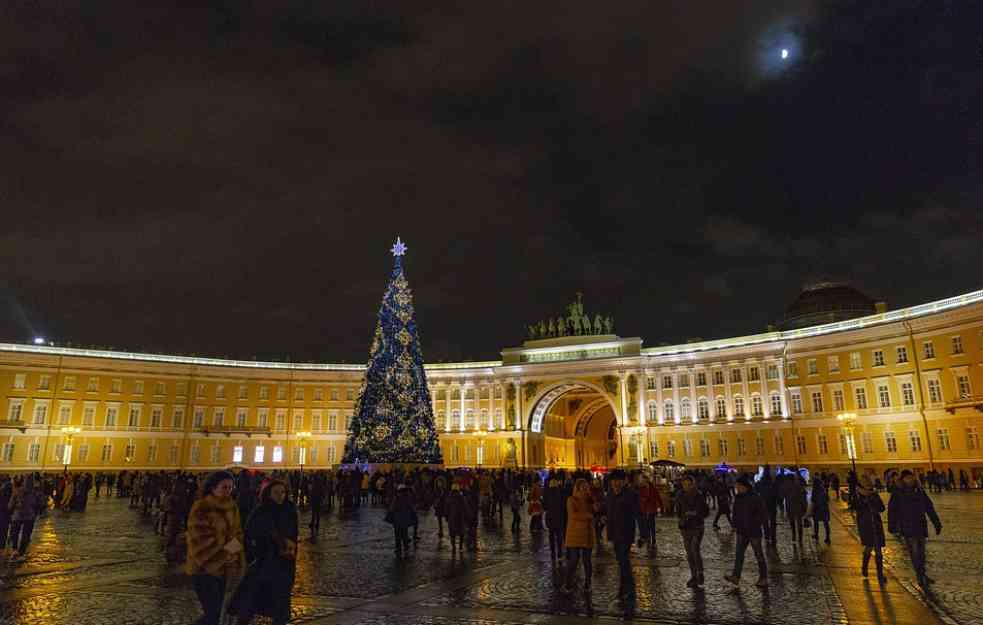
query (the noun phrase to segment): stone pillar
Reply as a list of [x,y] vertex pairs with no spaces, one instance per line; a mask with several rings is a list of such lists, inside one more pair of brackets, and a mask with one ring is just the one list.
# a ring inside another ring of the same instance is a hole
[[664,401],[661,381],[662,373],[661,369],[654,372],[655,380],[657,410],[657,414],[662,416],[657,418],[659,423],[665,423]]
[[466,430],[466,411],[465,406],[467,390],[463,382],[460,389],[460,422],[459,427],[462,432]]
[[672,388],[674,408],[674,421],[677,425],[681,423],[681,404],[679,394],[679,385],[678,374],[671,372],[670,374],[672,381]]
[[645,427],[647,422],[647,378],[644,369],[637,371],[636,375],[638,378],[638,397],[637,397],[639,416],[639,422],[641,427]]
[[782,413],[781,418],[787,418],[789,414],[789,409],[787,403],[787,392],[785,382],[785,376],[784,372],[785,364],[784,360],[777,365],[778,373],[778,379]]
[[627,395],[626,372],[622,371],[619,371],[620,394],[621,402],[621,424],[624,426],[628,424],[627,405]]
[[726,422],[732,422],[734,418],[734,413],[732,393],[732,383],[730,377],[730,369],[728,368],[722,369],[724,378],[726,411]]

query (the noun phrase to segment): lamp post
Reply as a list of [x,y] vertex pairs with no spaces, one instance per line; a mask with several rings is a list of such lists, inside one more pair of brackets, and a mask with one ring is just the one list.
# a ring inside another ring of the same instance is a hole
[[855,489],[858,478],[856,466],[856,451],[854,437],[854,430],[857,417],[856,413],[843,413],[836,416],[846,431],[847,449],[851,461],[852,469],[852,479],[849,480],[849,503],[851,510],[854,506]]
[[488,433],[487,431],[479,429],[473,432],[473,436],[477,438],[478,442],[478,446],[476,455],[477,465],[480,466],[483,464],[484,457],[484,440]]
[[304,466],[306,463],[306,446],[307,442],[311,437],[311,432],[307,431],[301,431],[296,433],[299,447],[298,462],[300,469],[301,477],[302,475]]
[[67,473],[71,461],[72,449],[72,441],[74,436],[82,431],[80,428],[72,426],[67,426],[60,429],[66,438],[68,439],[63,451],[62,458],[64,468],[64,472]]

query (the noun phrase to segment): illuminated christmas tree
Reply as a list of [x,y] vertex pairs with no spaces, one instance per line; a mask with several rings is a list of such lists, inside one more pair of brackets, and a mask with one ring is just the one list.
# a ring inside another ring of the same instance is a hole
[[398,237],[392,249],[394,263],[391,278],[381,305],[366,372],[353,417],[350,422],[343,462],[348,463],[416,463],[441,464],[442,460],[415,319],[411,291],[403,271],[402,258],[407,248]]

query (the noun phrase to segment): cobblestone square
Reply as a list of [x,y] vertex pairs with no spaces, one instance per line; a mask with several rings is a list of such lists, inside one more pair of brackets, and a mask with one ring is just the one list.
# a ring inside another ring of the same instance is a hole
[[[945,527],[941,536],[929,539],[929,573],[937,581],[928,595],[917,589],[905,551],[890,537],[885,557],[891,580],[884,590],[859,578],[860,549],[850,516],[841,505],[834,510],[832,546],[807,539],[801,548],[792,544],[787,527],[781,527],[778,547],[768,551],[770,588],[762,591],[753,586],[753,557],[746,563],[743,584],[735,589],[721,578],[733,564],[734,537],[729,528],[714,532],[709,523],[704,542],[707,582],[703,592],[687,589],[688,568],[673,518],[658,520],[659,549],[654,556],[635,548],[633,562],[638,598],[633,618],[642,622],[683,623],[827,625],[849,623],[928,623],[983,624],[983,610],[977,589],[983,578],[983,496],[974,493],[933,495]],[[516,623],[558,623],[625,618],[625,607],[616,596],[617,568],[609,547],[604,546],[595,557],[593,590],[589,601],[579,590],[569,597],[558,592],[557,567],[551,563],[546,538],[531,536],[525,526],[517,537],[509,529],[481,528],[477,553],[453,554],[447,541],[437,541],[435,518],[423,516],[417,553],[400,562],[393,557],[390,532],[380,509],[365,507],[348,516],[325,515],[318,543],[302,543],[294,592],[293,623],[335,623],[375,625],[492,625]],[[0,567],[0,625],[188,624],[201,615],[187,576],[163,560],[162,539],[153,533],[151,523],[121,500],[102,498],[82,514],[53,511],[39,521],[27,560]]]

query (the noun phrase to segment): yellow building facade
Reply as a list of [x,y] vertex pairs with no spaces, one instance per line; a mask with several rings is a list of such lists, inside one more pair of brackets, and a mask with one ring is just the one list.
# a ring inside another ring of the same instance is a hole
[[[502,350],[500,361],[428,365],[427,373],[445,464],[452,466],[519,467],[630,467],[664,458],[700,468],[724,462],[750,470],[764,464],[845,469],[854,460],[866,470],[878,472],[894,467],[954,469],[983,477],[983,290],[945,300],[826,324],[728,339],[646,348],[641,340],[608,334],[540,339]],[[40,345],[0,344],[0,471],[163,469],[206,470],[231,466],[262,468],[327,468],[339,464],[365,367],[356,365],[266,363],[63,348]]]

